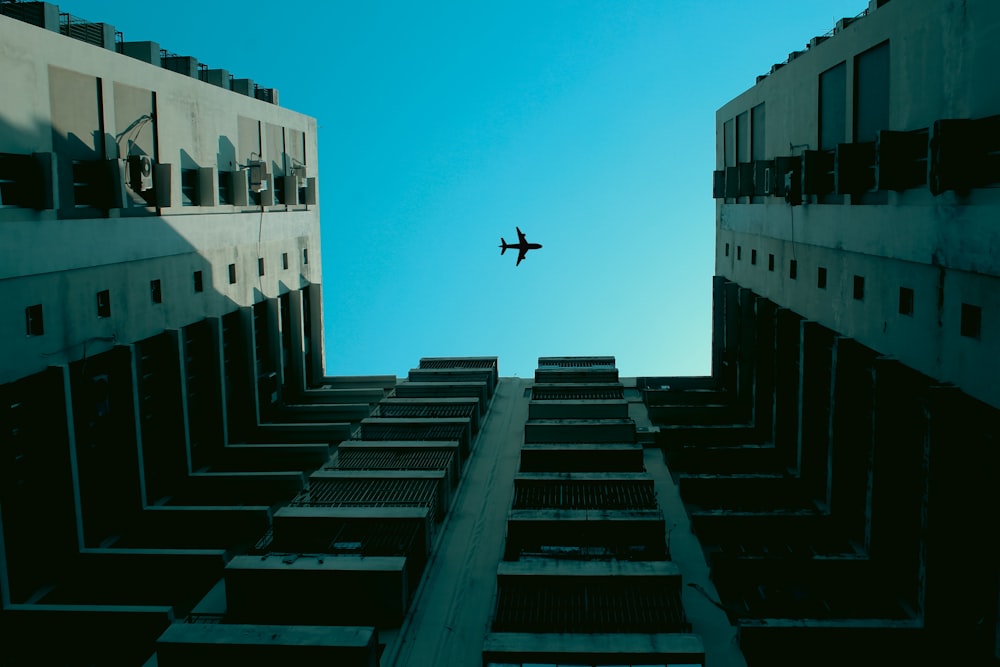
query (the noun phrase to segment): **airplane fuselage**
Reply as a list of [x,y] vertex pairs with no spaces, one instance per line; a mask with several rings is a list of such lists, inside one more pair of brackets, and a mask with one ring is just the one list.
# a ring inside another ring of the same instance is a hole
[[517,244],[508,244],[501,236],[501,243],[499,247],[501,248],[501,256],[508,249],[518,249],[518,258],[515,266],[519,265],[526,256],[528,251],[542,248],[542,245],[537,243],[528,243],[525,236],[518,227],[516,229],[519,241]]

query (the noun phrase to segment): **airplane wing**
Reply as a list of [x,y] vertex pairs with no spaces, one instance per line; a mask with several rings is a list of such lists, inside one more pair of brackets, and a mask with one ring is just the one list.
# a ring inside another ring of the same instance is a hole
[[528,250],[525,248],[520,248],[518,258],[516,263],[515,266],[519,265],[521,262],[525,257]]
[[526,243],[526,239],[524,234],[523,234],[519,228],[516,228],[517,234],[518,234],[519,244],[523,244]]

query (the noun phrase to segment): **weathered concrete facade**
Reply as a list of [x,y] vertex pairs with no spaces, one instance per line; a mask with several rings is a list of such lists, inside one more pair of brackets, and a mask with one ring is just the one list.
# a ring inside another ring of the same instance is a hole
[[865,15],[839,22],[833,33],[818,37],[716,112],[717,234],[716,273],[937,379],[959,385],[970,394],[995,406],[1000,405],[1000,390],[991,361],[1000,354],[1000,231],[995,223],[1000,205],[1000,170],[996,158],[1000,100],[993,64],[1000,58],[1000,6],[992,0],[880,2],[872,0]]

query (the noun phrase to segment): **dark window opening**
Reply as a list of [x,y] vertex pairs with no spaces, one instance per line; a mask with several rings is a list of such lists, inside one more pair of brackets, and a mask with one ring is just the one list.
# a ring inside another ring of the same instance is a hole
[[741,260],[742,250],[741,246],[739,244],[736,249],[736,256],[737,260]]
[[41,303],[27,307],[25,310],[26,335],[31,336],[39,336],[44,334],[43,312]]
[[774,254],[769,253],[768,262],[768,270],[772,272],[774,271],[775,265],[775,259]]
[[162,293],[161,280],[155,279],[150,282],[151,297],[152,303],[162,303]]
[[229,264],[228,267],[229,284],[234,284],[237,282],[236,269],[236,264]]
[[182,206],[194,206],[198,204],[198,193],[199,169],[181,169],[181,184]]
[[303,249],[303,264],[308,264],[308,249]]
[[218,196],[220,205],[230,205],[234,204],[232,189],[233,172],[228,172],[220,171],[218,174]]
[[727,258],[730,254],[730,245],[731,244],[727,243],[725,245],[725,255]]
[[908,316],[912,316],[914,311],[914,293],[913,289],[905,287],[900,287],[899,292],[899,313]]
[[757,253],[756,249],[752,249],[751,252],[751,263],[752,265],[756,265],[757,261]]
[[110,291],[108,290],[104,290],[97,292],[96,298],[97,302],[97,314],[99,318],[107,318],[111,316]]
[[963,303],[961,307],[961,336],[980,339],[981,335],[981,307],[969,304]]
[[856,300],[863,300],[864,296],[865,280],[863,276],[855,275],[853,279],[853,298]]
[[825,289],[827,284],[827,270],[823,267],[819,267],[817,275],[817,284],[818,288]]
[[196,271],[193,273],[194,291],[197,292],[203,292],[203,271]]
[[282,253],[282,268],[283,270],[287,270],[289,266],[288,255],[288,253]]
[[265,276],[264,260],[263,258],[258,258],[258,275],[260,276]]
[[790,260],[789,269],[789,279],[797,279],[797,261],[793,259],[794,260]]

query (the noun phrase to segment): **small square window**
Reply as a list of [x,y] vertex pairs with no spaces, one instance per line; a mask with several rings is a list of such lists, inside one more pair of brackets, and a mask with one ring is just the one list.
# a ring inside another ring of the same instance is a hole
[[914,311],[914,293],[913,289],[905,287],[900,287],[899,292],[899,313],[903,315],[912,316]]
[[236,264],[228,264],[228,270],[229,284],[234,284],[237,282],[236,269]]
[[265,276],[264,260],[263,258],[258,258],[258,275],[260,276]]
[[282,269],[286,271],[289,267],[288,257],[288,253],[282,253]]
[[817,287],[821,289],[825,289],[827,284],[827,271],[825,267],[819,267],[817,275]]
[[110,291],[108,290],[103,290],[98,292],[96,296],[97,304],[97,314],[99,318],[107,318],[111,316]]
[[737,260],[741,260],[742,250],[741,246],[739,244],[736,249],[736,256]]
[[757,261],[757,250],[752,248],[751,253],[751,263],[752,265],[756,265]]
[[793,259],[794,260],[790,260],[789,269],[789,278],[793,280],[797,278],[797,261]]
[[162,293],[161,280],[155,279],[150,282],[150,289],[151,299],[153,303],[162,303]]
[[961,336],[980,339],[981,335],[981,307],[969,304],[963,303],[961,307]]
[[774,271],[775,267],[775,259],[774,255],[769,253],[768,260],[768,270],[772,272]]
[[865,278],[862,276],[855,275],[853,279],[853,298],[856,300],[864,300]]
[[303,249],[303,264],[308,264],[308,249]]
[[31,336],[39,336],[44,334],[43,312],[41,303],[27,307],[25,310],[26,335]]
[[203,285],[203,271],[195,271],[193,274],[194,292],[202,292],[204,288]]

